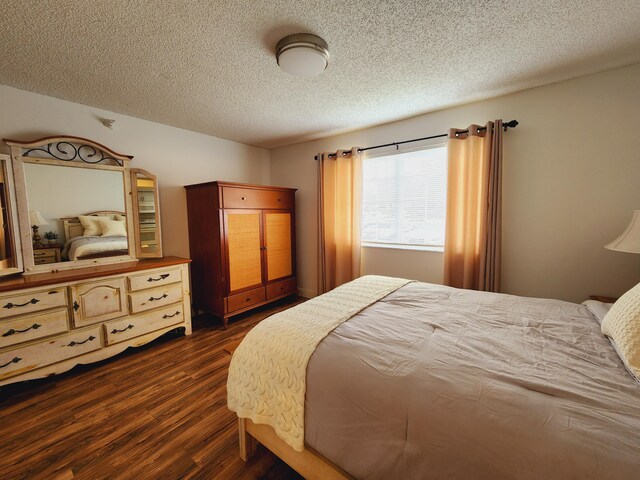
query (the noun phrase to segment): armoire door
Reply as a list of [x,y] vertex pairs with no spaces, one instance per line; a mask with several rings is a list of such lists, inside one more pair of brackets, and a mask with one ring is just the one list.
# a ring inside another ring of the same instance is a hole
[[228,293],[236,292],[258,287],[263,284],[262,269],[262,212],[257,210],[224,209],[226,255],[227,263]]
[[283,210],[277,211],[264,211],[264,236],[266,272],[266,281],[271,282],[276,280],[294,275],[293,220],[293,215],[291,211]]

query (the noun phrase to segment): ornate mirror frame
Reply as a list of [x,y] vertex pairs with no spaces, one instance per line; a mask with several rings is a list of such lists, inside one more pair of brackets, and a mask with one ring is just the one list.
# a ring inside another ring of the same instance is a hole
[[[132,202],[131,176],[129,172],[129,163],[134,157],[117,153],[101,144],[81,137],[71,136],[52,136],[31,141],[3,140],[11,149],[11,158],[13,165],[19,230],[22,247],[22,256],[25,274],[30,274],[87,267],[88,266],[110,264],[135,260],[137,239],[134,233],[134,210]],[[125,198],[126,223],[128,242],[128,254],[124,255],[39,265],[35,265],[33,253],[32,230],[30,225],[24,163],[31,163],[89,169],[108,170],[122,172]]]

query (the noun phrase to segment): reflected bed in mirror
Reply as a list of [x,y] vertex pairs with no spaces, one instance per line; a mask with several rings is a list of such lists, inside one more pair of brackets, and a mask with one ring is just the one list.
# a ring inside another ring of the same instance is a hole
[[124,172],[110,170],[92,169],[24,162],[24,169],[27,203],[31,225],[33,230],[33,258],[36,265],[127,255],[129,251],[127,225],[125,211],[125,198]]
[[64,234],[67,240],[61,253],[62,261],[90,259],[123,255],[128,255],[128,245],[126,227],[126,218],[123,211],[99,211],[97,212],[88,212],[77,217],[62,218]]

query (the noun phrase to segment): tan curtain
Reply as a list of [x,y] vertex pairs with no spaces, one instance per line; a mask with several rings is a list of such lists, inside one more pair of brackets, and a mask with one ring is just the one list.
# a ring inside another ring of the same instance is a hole
[[356,147],[349,151],[337,151],[330,157],[328,153],[318,154],[318,203],[319,239],[318,284],[319,295],[360,276],[360,242],[361,196],[362,188],[361,169],[362,159]]
[[496,292],[500,290],[502,216],[502,119],[494,122],[488,122],[484,131],[479,131],[479,125],[471,125],[466,134],[457,134],[461,129],[451,129],[449,133],[448,148],[448,183],[446,229],[444,253],[444,283],[455,287]]

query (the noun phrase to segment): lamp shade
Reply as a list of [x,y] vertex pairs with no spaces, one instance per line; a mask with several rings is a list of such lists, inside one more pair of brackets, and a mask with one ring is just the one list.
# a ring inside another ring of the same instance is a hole
[[44,218],[40,212],[36,210],[31,210],[29,213],[30,222],[31,226],[41,226],[48,225],[48,221]]
[[626,230],[616,239],[612,242],[604,247],[610,250],[631,253],[640,253],[640,210],[636,210]]
[[317,75],[323,72],[328,65],[329,56],[328,47],[325,41],[321,38],[312,34],[299,33],[287,36],[280,40],[276,47],[276,56],[278,64],[282,69],[288,73],[304,78],[309,78]]

